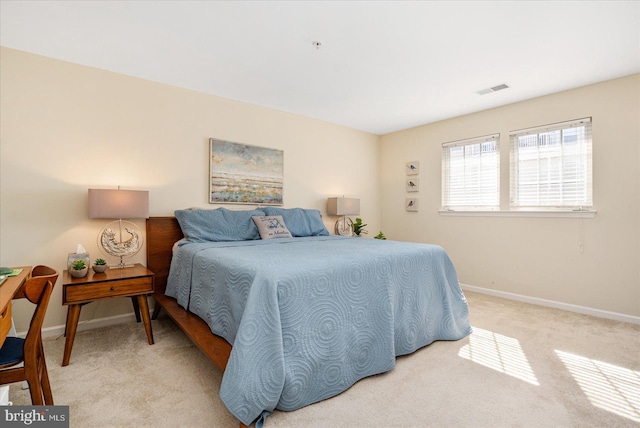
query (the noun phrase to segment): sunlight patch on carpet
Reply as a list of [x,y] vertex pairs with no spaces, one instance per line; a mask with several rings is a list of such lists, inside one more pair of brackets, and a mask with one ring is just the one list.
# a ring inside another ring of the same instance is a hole
[[565,365],[589,400],[594,406],[640,423],[640,372],[565,352],[556,350],[555,352]]
[[519,379],[534,385],[538,386],[539,383],[521,347],[520,342],[516,339],[476,327],[473,327],[473,332],[469,337],[469,343],[460,349],[458,356],[467,359],[484,366]]

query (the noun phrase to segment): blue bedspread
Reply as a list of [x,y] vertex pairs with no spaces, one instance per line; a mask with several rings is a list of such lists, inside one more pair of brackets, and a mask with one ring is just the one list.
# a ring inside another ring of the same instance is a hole
[[178,303],[206,321],[214,333],[225,339],[234,346],[223,378],[220,395],[229,410],[246,425],[276,409],[290,411],[341,393],[362,378],[387,371],[394,367],[396,356],[410,353],[437,340],[457,340],[471,333],[466,300],[460,288],[454,267],[443,249],[434,245],[329,236],[232,242],[193,243],[180,246],[173,257],[166,294],[177,299]]

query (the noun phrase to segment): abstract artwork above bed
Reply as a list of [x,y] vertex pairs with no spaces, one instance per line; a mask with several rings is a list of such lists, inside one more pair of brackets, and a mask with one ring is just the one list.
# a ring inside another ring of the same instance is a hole
[[210,143],[210,203],[283,205],[283,151],[279,150],[231,142],[211,138]]

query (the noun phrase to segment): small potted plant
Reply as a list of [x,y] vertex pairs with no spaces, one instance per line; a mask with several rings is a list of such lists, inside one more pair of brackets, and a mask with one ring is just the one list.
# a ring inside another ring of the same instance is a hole
[[369,233],[363,228],[368,225],[363,223],[361,218],[356,218],[356,220],[353,224],[353,230],[354,234],[358,237],[361,237],[359,236]]
[[69,272],[70,273],[72,277],[79,278],[86,276],[88,269],[87,262],[84,260],[77,260],[72,263],[71,268]]
[[92,267],[95,273],[102,273],[108,268],[107,264],[105,260],[101,258],[97,258],[94,262],[94,264]]
[[385,240],[387,239],[383,232],[381,230],[375,237],[374,235],[374,239]]

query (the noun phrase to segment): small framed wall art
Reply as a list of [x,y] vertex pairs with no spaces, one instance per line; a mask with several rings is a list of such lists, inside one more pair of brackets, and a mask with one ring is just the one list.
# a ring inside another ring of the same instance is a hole
[[406,180],[406,191],[409,192],[418,192],[419,190],[419,178],[409,178],[407,179]]
[[413,175],[418,175],[419,173],[419,161],[413,161],[411,162],[407,162],[406,165],[406,175],[410,176]]
[[418,210],[418,205],[419,199],[417,198],[407,198],[406,201],[405,205],[406,211],[417,212]]

